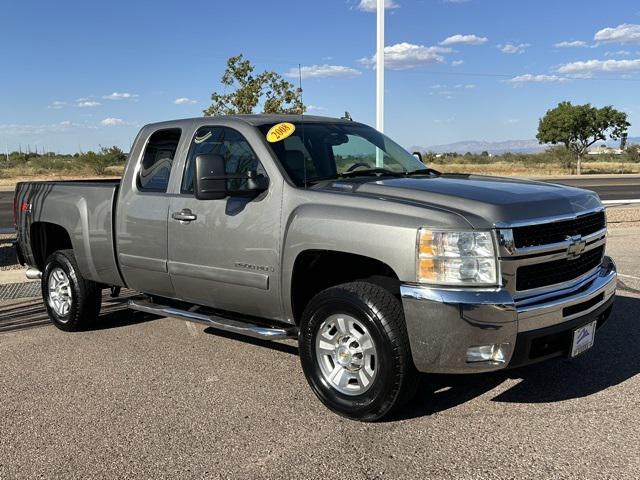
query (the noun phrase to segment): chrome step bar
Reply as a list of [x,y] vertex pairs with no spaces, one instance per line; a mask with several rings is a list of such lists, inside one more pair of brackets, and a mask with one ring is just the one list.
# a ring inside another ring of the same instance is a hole
[[173,317],[204,324],[217,329],[261,339],[274,340],[289,338],[297,338],[298,334],[298,328],[293,326],[289,327],[272,327],[262,326],[214,315],[209,315],[175,308],[157,304],[145,300],[131,299],[127,302],[129,308],[151,314],[168,317]]

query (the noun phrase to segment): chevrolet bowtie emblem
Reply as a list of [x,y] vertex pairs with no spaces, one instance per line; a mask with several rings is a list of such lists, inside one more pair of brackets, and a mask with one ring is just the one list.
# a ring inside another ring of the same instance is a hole
[[566,240],[570,242],[570,243],[567,249],[567,255],[569,259],[574,259],[580,257],[584,250],[586,246],[586,241],[582,239],[581,235],[576,235],[574,236],[567,236]]

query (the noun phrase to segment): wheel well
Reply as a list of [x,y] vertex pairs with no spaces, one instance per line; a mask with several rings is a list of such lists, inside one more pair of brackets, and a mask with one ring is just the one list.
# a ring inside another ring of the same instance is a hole
[[45,262],[49,255],[58,250],[71,249],[72,245],[70,237],[67,231],[62,227],[55,224],[44,222],[36,222],[31,225],[31,247],[35,259],[36,265],[41,271],[44,270]]
[[378,260],[368,257],[355,254],[341,252],[320,250],[309,250],[301,253],[296,259],[293,270],[291,285],[291,297],[294,319],[298,323],[304,309],[313,296],[326,288],[348,282],[362,280],[377,284],[399,297],[400,293],[400,282],[394,270],[386,264]]

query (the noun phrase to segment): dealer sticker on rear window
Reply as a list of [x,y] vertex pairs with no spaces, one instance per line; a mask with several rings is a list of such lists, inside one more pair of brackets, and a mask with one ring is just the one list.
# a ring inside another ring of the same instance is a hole
[[268,142],[272,143],[280,141],[290,136],[295,130],[295,125],[291,123],[286,122],[282,122],[275,125],[271,127],[267,133],[266,138]]

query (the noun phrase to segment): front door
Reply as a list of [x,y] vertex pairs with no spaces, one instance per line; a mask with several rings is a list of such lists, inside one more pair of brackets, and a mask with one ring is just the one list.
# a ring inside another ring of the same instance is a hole
[[[217,154],[225,157],[226,173],[231,174],[254,170],[267,175],[247,140],[237,130],[222,126],[201,127],[195,134],[188,152],[179,195],[173,196],[170,201],[168,235],[168,269],[177,297],[194,303],[231,311],[237,311],[266,318],[278,318],[281,308],[278,295],[280,278],[278,270],[280,226],[280,189],[273,186],[256,197],[234,196],[219,200],[197,200],[194,195],[194,166],[196,156],[202,154]],[[231,180],[233,190],[242,190],[244,180]]]

